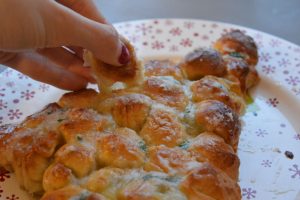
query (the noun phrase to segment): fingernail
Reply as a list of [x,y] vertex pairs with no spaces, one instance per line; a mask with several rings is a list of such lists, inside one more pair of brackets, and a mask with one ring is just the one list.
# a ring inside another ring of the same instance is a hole
[[124,65],[128,63],[130,60],[130,55],[128,50],[126,46],[124,45],[122,45],[122,49],[121,54],[118,60],[120,64]]

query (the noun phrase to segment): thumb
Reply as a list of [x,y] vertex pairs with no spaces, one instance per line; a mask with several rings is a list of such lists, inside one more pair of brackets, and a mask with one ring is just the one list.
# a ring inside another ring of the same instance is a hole
[[46,24],[45,22],[46,30],[46,42],[47,47],[59,46],[66,45],[79,46],[89,50],[99,59],[106,63],[118,66],[126,64],[129,60],[129,54],[128,50],[121,40],[118,33],[115,28],[111,25],[106,24],[102,24],[87,18],[60,4],[53,1],[50,10],[53,11],[46,16]]

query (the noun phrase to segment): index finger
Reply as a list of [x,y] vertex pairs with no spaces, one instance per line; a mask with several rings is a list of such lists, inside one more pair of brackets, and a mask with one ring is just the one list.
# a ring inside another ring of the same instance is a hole
[[102,23],[108,24],[107,20],[106,20],[97,8],[93,0],[56,0],[57,2],[61,4],[86,17],[92,20]]

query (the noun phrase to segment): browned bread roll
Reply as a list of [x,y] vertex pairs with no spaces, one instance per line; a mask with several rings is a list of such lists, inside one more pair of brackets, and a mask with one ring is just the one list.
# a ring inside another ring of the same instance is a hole
[[84,57],[87,63],[91,66],[96,78],[99,87],[101,91],[107,93],[111,91],[111,86],[116,82],[122,82],[129,86],[133,86],[139,84],[143,79],[143,70],[142,66],[140,62],[136,57],[134,48],[127,40],[123,38],[123,42],[126,46],[129,51],[130,55],[130,59],[129,63],[123,66],[118,66],[120,67],[110,65],[105,63],[98,59],[90,52],[86,51]]
[[[88,55],[100,84],[100,92],[89,89],[64,94],[57,103],[51,104],[41,111],[27,118],[19,125],[0,127],[0,165],[14,172],[22,188],[44,200],[65,200],[70,199],[107,200],[240,200],[241,196],[238,181],[240,160],[237,155],[237,150],[241,127],[240,118],[246,106],[245,98],[249,89],[257,83],[258,75],[254,65],[257,53],[252,40],[241,32],[235,31],[224,36],[215,43],[218,51],[208,48],[200,48],[191,53],[179,63],[165,61],[151,61],[145,65],[145,74],[143,74],[143,66],[135,57],[132,46],[127,44],[132,55],[130,63],[123,67],[109,66],[94,58],[92,54]],[[116,88],[111,87],[117,81],[125,82],[129,87]],[[238,52],[245,57],[237,58]]]
[[239,57],[245,59],[249,65],[256,65],[258,61],[258,56],[257,47],[253,39],[249,36],[248,36],[241,31],[239,30],[234,30],[230,32],[225,34],[219,39],[215,42],[214,47],[217,50],[222,54],[228,54],[235,57]]
[[207,75],[222,76],[226,73],[226,67],[221,55],[219,52],[213,49],[209,48],[199,48],[190,53],[186,56],[184,61],[180,66],[186,76],[189,80],[197,80]]

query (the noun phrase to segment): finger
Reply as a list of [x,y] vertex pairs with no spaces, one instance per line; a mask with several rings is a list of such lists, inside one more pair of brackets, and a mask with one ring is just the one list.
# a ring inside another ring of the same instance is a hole
[[102,23],[108,23],[107,21],[99,11],[93,0],[58,0],[56,1],[67,7],[84,16],[92,20]]
[[[79,0],[58,0],[56,1],[67,7],[84,16],[90,19],[101,23],[108,24],[110,24],[108,22],[97,8],[93,0],[83,0],[85,1]],[[68,48],[72,51],[73,51],[75,55],[76,55],[83,60],[83,49],[80,47],[69,46]]]
[[14,54],[16,55],[2,64],[4,64],[38,81],[44,82],[62,89],[67,90],[77,90],[85,88],[87,86],[88,82],[86,79],[78,75],[58,66],[50,60],[34,52],[27,52],[25,53],[20,53]]
[[63,47],[70,51],[80,59],[83,61],[83,49],[80,47],[73,46],[69,46],[67,47]]
[[[47,37],[48,47],[59,46],[79,46],[87,49],[93,52],[95,56],[106,63],[118,66],[125,64],[124,62],[120,62],[119,59],[121,57],[121,52],[126,52],[123,45],[117,32],[111,25],[101,24],[84,17],[60,4],[54,2],[51,9],[52,13],[49,18],[47,26],[47,30],[49,30]],[[120,61],[127,61],[130,59],[124,59]]]
[[37,52],[45,57],[46,57],[54,63],[59,67],[63,68],[69,71],[85,78],[89,81],[93,83],[95,83],[96,82],[94,78],[92,77],[91,68],[87,67],[83,67],[83,61],[73,54],[65,49],[60,47],[56,47],[58,48],[49,48],[41,49],[37,50]]

